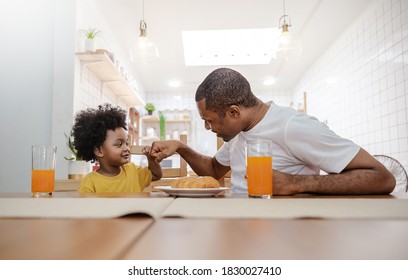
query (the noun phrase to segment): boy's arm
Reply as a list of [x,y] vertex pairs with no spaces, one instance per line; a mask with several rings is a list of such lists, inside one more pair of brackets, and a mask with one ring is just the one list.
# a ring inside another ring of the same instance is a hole
[[142,151],[144,155],[145,154],[148,160],[148,167],[149,169],[152,173],[152,181],[156,181],[161,179],[162,177],[162,169],[159,161],[155,161],[157,160],[153,157],[149,155],[150,151],[150,147],[146,146],[145,148],[144,146]]

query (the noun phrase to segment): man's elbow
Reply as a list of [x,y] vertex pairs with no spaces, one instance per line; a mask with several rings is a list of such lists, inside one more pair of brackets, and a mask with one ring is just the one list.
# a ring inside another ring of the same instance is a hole
[[384,193],[388,193],[387,194],[391,193],[394,189],[396,185],[396,180],[394,176],[389,172],[387,171],[384,176],[384,178],[385,176],[383,185],[384,187]]

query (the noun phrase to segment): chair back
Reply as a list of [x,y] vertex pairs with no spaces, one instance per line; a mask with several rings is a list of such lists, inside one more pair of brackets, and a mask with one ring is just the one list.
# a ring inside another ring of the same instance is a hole
[[375,158],[385,166],[392,174],[395,178],[396,182],[396,185],[393,191],[394,192],[408,192],[408,176],[406,171],[400,162],[399,162],[395,159],[389,156],[383,155],[373,155],[374,159]]

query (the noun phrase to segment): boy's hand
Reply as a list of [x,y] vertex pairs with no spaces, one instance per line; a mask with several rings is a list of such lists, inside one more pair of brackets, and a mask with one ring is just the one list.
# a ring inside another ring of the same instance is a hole
[[146,156],[149,161],[154,161],[158,163],[160,163],[162,160],[154,156],[150,153],[151,149],[151,147],[149,146],[144,146],[142,149],[142,153]]
[[149,156],[150,150],[150,146],[144,146],[142,149],[142,153],[147,156]]

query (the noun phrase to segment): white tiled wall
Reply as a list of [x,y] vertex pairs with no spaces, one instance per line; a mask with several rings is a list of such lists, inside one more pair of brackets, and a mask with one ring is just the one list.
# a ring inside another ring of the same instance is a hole
[[292,92],[288,90],[254,90],[254,94],[260,99],[265,102],[272,101],[276,104],[281,106],[292,107],[294,106],[292,100]]
[[79,92],[75,101],[75,112],[91,107],[95,108],[98,104],[106,103],[115,104],[127,109],[127,105],[119,100],[116,94],[113,93],[108,87],[104,86],[100,79],[92,72],[86,67],[80,64],[81,67],[83,67],[80,75]]
[[352,140],[373,154],[384,154],[392,156],[401,162],[408,171],[408,30],[408,0],[382,0],[376,2],[351,25],[303,77],[294,92],[294,101],[303,99],[303,92],[307,92],[308,113],[315,116],[324,121],[338,134]]

